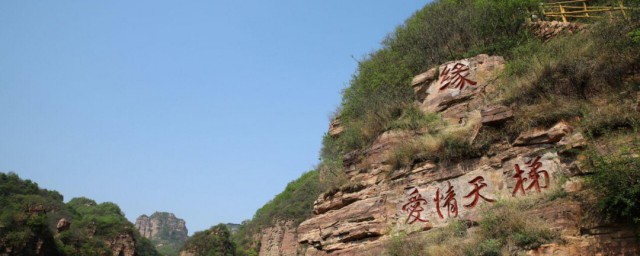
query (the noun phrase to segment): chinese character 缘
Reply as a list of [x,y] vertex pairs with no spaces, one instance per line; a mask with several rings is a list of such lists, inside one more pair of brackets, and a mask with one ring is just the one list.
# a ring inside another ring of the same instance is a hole
[[467,83],[474,86],[478,83],[467,78],[469,74],[469,67],[461,63],[456,63],[450,70],[449,65],[445,65],[445,67],[440,74],[441,80],[441,85],[440,90],[443,90],[453,84],[453,88],[457,88],[461,90],[464,88]]

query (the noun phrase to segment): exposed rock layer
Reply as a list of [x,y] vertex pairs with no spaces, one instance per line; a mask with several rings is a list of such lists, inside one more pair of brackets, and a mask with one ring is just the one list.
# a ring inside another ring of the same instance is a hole
[[271,227],[262,230],[262,234],[260,240],[260,250],[259,255],[270,256],[296,256],[298,245],[296,228],[291,221],[277,221],[276,224]]
[[[540,127],[524,132],[513,141],[504,140],[493,143],[484,155],[475,158],[445,162],[425,161],[399,168],[391,164],[394,149],[409,139],[421,136],[420,132],[391,130],[382,134],[367,148],[349,153],[343,159],[345,171],[352,185],[321,195],[314,204],[314,216],[301,223],[294,233],[286,221],[263,231],[260,255],[381,255],[392,234],[399,232],[419,235],[429,230],[445,226],[453,219],[465,220],[471,223],[477,222],[480,218],[478,209],[502,199],[523,199],[533,197],[548,197],[550,192],[563,189],[568,193],[577,193],[583,189],[582,175],[586,172],[574,156],[561,156],[566,150],[582,148],[586,143],[583,136],[566,122],[560,122],[552,127]],[[472,58],[449,62],[415,77],[411,84],[416,94],[417,106],[426,113],[438,113],[451,130],[461,132],[471,144],[483,126],[499,124],[512,118],[514,114],[510,107],[489,105],[485,95],[497,90],[495,82],[506,62],[499,56],[480,55]],[[639,245],[628,228],[613,225],[597,220],[584,220],[584,206],[577,202],[563,199],[540,205],[528,212],[528,216],[543,220],[560,233],[567,244],[550,244],[528,252],[529,255],[635,255],[640,253]],[[286,237],[296,237],[298,245],[294,247]]]

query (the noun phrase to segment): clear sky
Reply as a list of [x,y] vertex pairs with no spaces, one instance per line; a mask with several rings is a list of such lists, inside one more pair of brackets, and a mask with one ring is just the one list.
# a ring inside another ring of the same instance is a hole
[[155,211],[169,211],[186,220],[190,233],[224,222],[238,223],[251,217],[256,210],[284,189],[286,184],[317,165],[322,136],[328,129],[328,117],[340,103],[342,89],[348,84],[359,59],[379,47],[385,36],[412,14],[426,4],[426,0],[380,1],[363,0],[189,1],[43,1],[5,0],[0,2],[0,172],[14,172],[37,183],[42,187],[62,192],[66,200],[83,195],[99,202],[111,201],[118,204],[130,220]]

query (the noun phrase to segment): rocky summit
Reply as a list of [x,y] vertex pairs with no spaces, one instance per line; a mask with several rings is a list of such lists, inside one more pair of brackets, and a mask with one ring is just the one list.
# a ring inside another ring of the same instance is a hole
[[165,255],[177,255],[181,247],[188,238],[188,231],[186,227],[186,222],[182,219],[176,217],[173,213],[163,212],[156,212],[151,215],[152,216],[142,215],[136,219],[135,226],[141,236],[149,239],[153,243],[157,250]]

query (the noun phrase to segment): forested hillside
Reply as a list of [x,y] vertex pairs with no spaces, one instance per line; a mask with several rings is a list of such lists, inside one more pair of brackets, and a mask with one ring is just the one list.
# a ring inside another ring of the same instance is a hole
[[148,240],[139,236],[134,227],[126,218],[118,206],[109,202],[98,204],[93,200],[85,198],[75,198],[64,204],[62,195],[57,192],[39,188],[38,184],[28,180],[23,180],[14,173],[0,173],[0,255],[159,255]]

